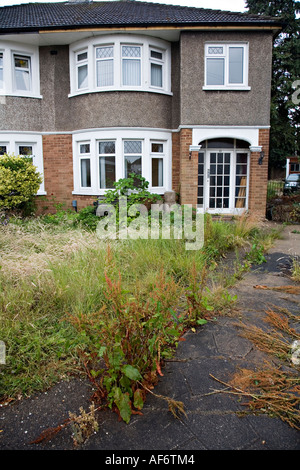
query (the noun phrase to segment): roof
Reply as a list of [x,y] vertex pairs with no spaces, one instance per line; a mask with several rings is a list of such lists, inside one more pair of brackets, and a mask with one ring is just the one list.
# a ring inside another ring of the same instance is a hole
[[79,0],[54,3],[32,3],[0,7],[0,33],[23,32],[28,32],[44,30],[73,29],[88,27],[116,27],[141,26],[145,27],[156,26],[192,26],[209,25],[272,26],[281,25],[278,19],[257,15],[251,15],[247,13],[240,13],[191,7],[187,7],[130,0],[95,2],[91,1],[80,1]]

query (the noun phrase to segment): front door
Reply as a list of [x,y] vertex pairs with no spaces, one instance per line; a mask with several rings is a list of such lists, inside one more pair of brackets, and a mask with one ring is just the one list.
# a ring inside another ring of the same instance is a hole
[[237,213],[247,208],[248,169],[249,161],[249,152],[245,151],[237,151],[229,149],[220,150],[210,149],[199,152],[198,159],[198,208],[203,208],[203,212],[218,213]]
[[206,205],[206,209],[215,212],[228,212],[230,197],[231,160],[232,154],[229,152],[208,152],[207,159],[207,180]]

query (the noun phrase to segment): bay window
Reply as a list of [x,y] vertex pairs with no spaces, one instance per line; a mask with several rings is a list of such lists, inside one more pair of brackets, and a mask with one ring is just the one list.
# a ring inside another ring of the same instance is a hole
[[248,86],[248,43],[219,43],[217,44],[206,44],[205,49],[205,84],[204,89],[246,89],[250,89]]
[[148,91],[158,93],[171,94],[171,44],[160,39],[137,35],[121,34],[89,38],[70,46],[70,64],[71,92],[69,97],[84,93],[127,90]]
[[103,129],[73,133],[73,149],[74,189],[73,194],[97,195],[104,195],[107,189],[114,189],[114,182],[122,178],[127,178],[132,173],[143,176],[149,183],[149,191],[161,194],[171,189],[171,146],[172,136],[171,132],[163,130],[140,130],[129,128],[125,130],[116,128],[117,129]]

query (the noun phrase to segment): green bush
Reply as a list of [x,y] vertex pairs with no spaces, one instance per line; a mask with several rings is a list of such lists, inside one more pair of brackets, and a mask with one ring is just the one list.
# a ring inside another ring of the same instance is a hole
[[36,194],[42,181],[42,177],[37,171],[36,167],[32,163],[31,158],[12,155],[4,155],[0,157],[0,210],[3,210],[19,208],[26,203],[30,203]]

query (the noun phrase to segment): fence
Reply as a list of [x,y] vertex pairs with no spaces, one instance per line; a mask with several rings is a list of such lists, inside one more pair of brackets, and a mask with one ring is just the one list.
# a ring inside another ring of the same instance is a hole
[[278,196],[282,196],[283,193],[284,181],[273,180],[269,180],[268,182],[267,193],[267,199],[268,201]]

